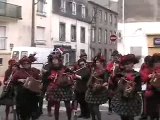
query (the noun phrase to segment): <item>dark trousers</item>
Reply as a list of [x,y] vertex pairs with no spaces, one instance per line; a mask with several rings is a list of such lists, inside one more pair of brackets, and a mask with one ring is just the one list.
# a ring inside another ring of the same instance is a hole
[[111,112],[112,112],[111,103],[111,98],[108,98],[108,105],[109,103],[108,111]]
[[44,84],[42,90],[41,96],[39,96],[39,113],[42,114],[43,112],[43,100],[45,96],[45,94],[47,90],[48,84]]
[[134,120],[134,117],[130,116],[121,116],[121,120]]
[[89,117],[90,115],[90,111],[88,105],[88,104],[85,100],[85,92],[81,93],[80,92],[76,92],[76,99],[80,105],[81,115],[85,117]]
[[19,89],[18,91],[17,89],[16,104],[16,113],[17,111],[18,120],[29,120],[31,118],[33,120],[37,119],[38,103],[38,97],[36,96],[37,95],[27,90],[23,89]]
[[89,104],[89,106],[91,114],[92,120],[101,120],[101,114],[99,109],[99,105],[97,104]]

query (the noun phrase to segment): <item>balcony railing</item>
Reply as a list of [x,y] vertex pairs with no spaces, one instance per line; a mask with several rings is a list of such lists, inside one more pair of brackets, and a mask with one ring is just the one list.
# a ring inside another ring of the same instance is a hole
[[5,50],[6,48],[6,41],[7,37],[0,37],[0,50]]
[[0,2],[0,16],[13,18],[20,19],[21,19],[21,6],[14,5],[9,3],[4,2]]

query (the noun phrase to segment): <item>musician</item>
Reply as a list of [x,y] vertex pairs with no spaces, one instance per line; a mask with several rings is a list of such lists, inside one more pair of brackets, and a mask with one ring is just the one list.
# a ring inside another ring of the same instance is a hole
[[[78,73],[81,77],[81,80],[77,80],[76,82],[75,89],[76,99],[80,105],[80,108],[81,114],[77,117],[82,118],[88,119],[90,116],[89,107],[88,109],[88,104],[85,100],[85,95],[87,88],[87,84],[90,77],[91,72],[90,67],[87,66],[87,63],[85,59],[81,58],[82,59],[79,59],[77,63],[78,63],[78,67],[80,68],[77,68],[77,75]],[[82,71],[84,72],[81,72]]]
[[87,55],[84,51],[83,53],[81,53],[80,57],[79,55],[80,59],[84,59],[87,60]]
[[40,71],[38,69],[34,68],[31,67],[31,63],[36,60],[35,59],[34,56],[28,56],[30,57],[25,56],[19,60],[20,68],[16,70],[14,74],[13,75],[12,83],[15,87],[16,85],[16,109],[17,115],[19,120],[27,120],[32,118],[32,120],[33,120],[37,119],[38,103],[38,98],[37,93],[30,90],[24,87],[24,85],[27,80],[27,79],[34,80],[40,80]]
[[[43,101],[47,88],[49,84],[49,82],[48,77],[50,73],[49,74],[50,64],[51,64],[49,60],[49,59],[51,55],[51,53],[48,57],[48,62],[44,64],[41,71],[42,75],[42,82],[43,86],[42,87],[42,91],[39,103],[39,109],[40,115],[43,114]],[[52,101],[48,101],[47,109],[48,113],[48,116],[52,116],[51,112],[52,104],[53,106],[53,101],[51,102]]]
[[[9,81],[9,79],[12,73],[13,75],[14,72],[17,68],[18,67],[16,61],[14,59],[10,59],[8,62],[8,68],[5,72],[4,80],[3,81],[4,87],[3,91],[6,89],[8,88],[6,88]],[[9,98],[3,98],[0,100],[9,99],[13,99],[14,95],[14,89],[7,89],[10,91],[6,91],[9,93],[7,94],[9,95],[5,96]],[[10,108],[11,106],[6,103],[6,107],[5,111],[6,115],[6,120],[10,119],[9,118],[9,116]],[[12,105],[12,109],[13,111],[13,107]]]
[[108,101],[107,94],[107,79],[105,77],[105,61],[104,57],[100,54],[99,54],[93,59],[94,67],[92,69],[91,76],[88,82],[88,87],[85,98],[86,102],[89,104],[90,112],[91,112],[92,120],[101,120],[101,114],[99,110],[99,105],[106,103],[107,99]]
[[[117,86],[117,92],[113,97],[111,101],[111,106],[113,111],[119,115],[120,115],[121,119],[122,120],[134,120],[134,117],[140,115],[141,111],[141,98],[138,92],[142,91],[141,90],[141,79],[139,73],[137,72],[133,69],[134,65],[135,64],[139,62],[138,58],[136,58],[134,54],[128,54],[121,57],[120,63],[123,67],[123,71],[121,71],[121,75],[118,74],[114,76],[117,77],[118,77],[119,81],[117,81],[116,85],[112,84],[108,85],[113,87]],[[115,80],[114,82],[111,83],[115,83]]]
[[154,119],[158,120],[160,116],[159,115],[159,109],[160,99],[159,95],[160,97],[160,92],[159,88],[160,88],[159,84],[159,80],[160,76],[159,78],[160,68],[160,53],[154,53],[152,57],[150,63],[152,66],[152,68],[150,69],[147,68],[143,70],[142,79],[146,84],[147,82],[147,87],[145,93],[145,97],[144,95],[146,102],[146,112],[147,116],[149,116],[151,120],[156,120]]
[[[152,56],[149,55],[144,58],[144,62],[141,66],[140,71],[140,75],[141,73],[142,79],[144,79],[142,78],[146,75],[144,74],[151,74],[152,68],[151,64]],[[143,82],[143,80],[142,81],[142,94],[143,106],[143,110],[141,116],[139,120],[142,120],[147,119],[146,108],[146,101],[144,96],[146,89],[146,82]]]
[[[119,62],[121,55],[117,50],[116,50],[112,52],[111,57],[112,55],[112,60],[108,63],[106,67],[106,72],[109,74],[107,75],[111,77],[108,79],[110,79],[114,76],[114,72],[117,72],[118,69],[120,69],[119,63],[120,61]],[[108,103],[109,105],[108,110],[108,114],[109,116],[112,112],[111,103],[111,99],[113,96],[113,92],[110,91],[110,94],[108,96]]]
[[72,87],[73,83],[74,75],[70,74],[66,68],[63,64],[62,55],[61,53],[53,52],[52,55],[49,60],[52,63],[50,67],[50,73],[48,77],[48,78],[50,81],[50,83],[47,89],[47,100],[53,101],[54,103],[55,108],[54,111],[55,120],[59,120],[59,114],[60,102],[63,101],[64,101],[66,109],[66,113],[67,113],[68,120],[71,120],[71,108],[70,101],[73,100],[73,94]]

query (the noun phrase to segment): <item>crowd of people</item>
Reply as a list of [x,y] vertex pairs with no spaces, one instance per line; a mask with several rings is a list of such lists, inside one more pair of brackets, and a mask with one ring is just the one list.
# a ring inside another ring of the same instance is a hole
[[99,109],[100,105],[108,102],[109,106],[108,110],[109,114],[115,113],[119,115],[122,120],[134,120],[134,116],[141,116],[140,119],[141,120],[149,118],[151,120],[159,120],[160,82],[160,53],[156,53],[151,56],[146,56],[142,65],[139,72],[134,70],[134,65],[138,63],[140,58],[137,57],[133,54],[121,55],[116,49],[112,54],[112,60],[107,64],[105,58],[100,52],[93,58],[92,62],[87,62],[87,54],[81,54],[79,60],[72,67],[68,67],[63,64],[63,52],[57,49],[48,55],[48,62],[43,66],[42,70],[31,67],[32,62],[36,61],[35,54],[28,56],[30,57],[25,56],[18,61],[12,59],[8,61],[9,66],[5,73],[4,81],[3,82],[4,86],[2,94],[0,98],[0,105],[6,105],[6,120],[9,120],[8,116],[10,111],[10,107],[12,110],[14,104],[16,107],[16,112],[18,120],[35,120],[39,118],[43,113],[43,103],[44,97],[48,103],[47,108],[48,116],[51,117],[52,115],[52,107],[54,107],[54,116],[55,120],[59,120],[59,116],[60,102],[63,100],[66,108],[66,113],[68,120],[72,120],[72,114],[74,109],[77,109],[78,105],[80,108],[80,115],[78,115],[78,118],[97,120],[102,120],[101,113]]

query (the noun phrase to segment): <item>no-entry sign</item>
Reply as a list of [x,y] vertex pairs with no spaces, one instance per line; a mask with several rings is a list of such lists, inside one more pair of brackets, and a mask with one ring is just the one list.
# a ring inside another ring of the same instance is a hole
[[115,35],[111,35],[110,38],[111,41],[113,42],[117,40],[117,36]]

